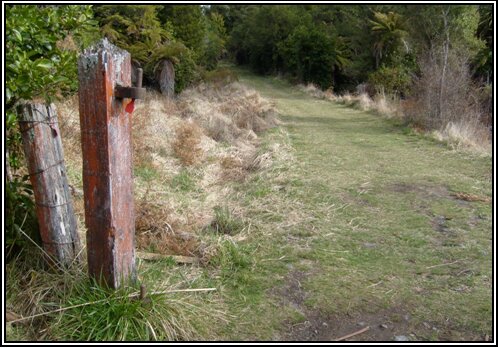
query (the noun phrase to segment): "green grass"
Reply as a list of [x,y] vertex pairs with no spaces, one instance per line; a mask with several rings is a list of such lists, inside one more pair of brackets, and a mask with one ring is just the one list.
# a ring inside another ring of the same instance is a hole
[[[32,319],[28,319],[22,324],[9,324],[7,328],[7,341],[30,341],[37,340],[60,341],[179,341],[214,338],[207,325],[225,320],[217,294],[161,293],[186,287],[195,288],[197,283],[188,279],[192,270],[178,265],[170,259],[144,264],[140,261],[138,265],[139,282],[130,282],[118,290],[111,290],[89,279],[85,267],[77,264],[63,272],[48,271],[40,261],[42,255],[36,250],[27,249],[14,262],[8,264],[8,301],[10,309],[14,308],[17,315],[23,317],[36,316]],[[140,285],[144,285],[146,290],[145,297],[140,299]]]
[[206,230],[212,231],[217,234],[234,235],[242,231],[244,227],[244,222],[238,217],[234,214],[228,206],[215,206],[213,210],[214,210],[214,219],[211,224]]
[[196,184],[194,179],[187,169],[182,169],[182,170],[178,175],[174,176],[171,182],[171,186],[176,190],[182,192],[187,192],[194,191],[196,187]]
[[134,169],[134,176],[139,178],[143,181],[146,182],[150,182],[158,178],[159,174],[156,169],[151,166],[145,165],[147,166],[140,166]]
[[180,299],[165,295],[151,295],[142,300],[132,296],[136,289],[127,288],[116,291],[107,290],[99,286],[86,283],[82,283],[72,296],[64,303],[64,307],[75,306],[85,304],[82,306],[66,310],[57,322],[53,329],[54,336],[69,340],[100,341],[127,341],[186,340],[194,338],[194,329],[188,325],[189,321],[184,319],[185,313]]
[[[279,311],[285,300],[275,294],[275,290],[285,286],[290,269],[299,269],[307,275],[301,282],[306,294],[303,307],[310,312],[318,311],[323,315],[360,315],[379,311],[384,308],[401,308],[412,317],[408,330],[415,332],[420,340],[484,339],[492,330],[491,285],[491,204],[456,200],[451,194],[458,192],[491,197],[491,158],[452,150],[444,144],[411,132],[399,123],[328,101],[313,99],[279,79],[256,77],[240,70],[241,81],[258,90],[262,95],[275,101],[295,152],[295,161],[274,171],[258,174],[238,188],[239,196],[243,196],[248,221],[253,227],[253,233],[246,243],[256,247],[254,272],[247,276],[259,285],[260,296],[252,296],[241,311],[234,307],[234,313],[254,318],[250,326],[234,326],[224,332],[227,339],[278,339],[286,321],[294,322],[299,316],[289,307]],[[432,333],[422,330],[424,322],[430,322],[441,329]],[[437,226],[437,217],[443,217],[444,226]]]

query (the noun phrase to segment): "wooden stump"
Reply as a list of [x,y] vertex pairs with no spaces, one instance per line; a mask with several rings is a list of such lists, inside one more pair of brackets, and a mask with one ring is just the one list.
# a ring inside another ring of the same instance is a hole
[[89,272],[91,276],[101,283],[113,288],[117,288],[136,279],[135,258],[135,220],[133,190],[131,125],[132,115],[124,110],[130,99],[121,99],[114,96],[116,86],[129,87],[131,83],[131,66],[129,53],[116,47],[105,39],[86,51],[80,57],[78,65],[79,81],[79,103],[83,164],[83,180],[85,207],[85,220],[87,228],[87,248]]
[[35,196],[36,211],[40,228],[40,232],[44,250],[57,262],[65,266],[71,264],[80,251],[80,242],[77,230],[77,225],[66,175],[62,144],[54,105],[36,104],[23,104],[18,109],[20,129],[22,134],[24,152],[28,163],[28,169]]
[[160,87],[161,93],[169,98],[173,98],[175,89],[175,72],[173,63],[169,60],[163,60],[160,64],[157,70],[156,76],[156,80],[158,81]]
[[135,61],[132,60],[131,65],[131,83],[136,86],[138,81],[137,79],[138,75],[138,69],[142,68],[141,67],[139,63]]

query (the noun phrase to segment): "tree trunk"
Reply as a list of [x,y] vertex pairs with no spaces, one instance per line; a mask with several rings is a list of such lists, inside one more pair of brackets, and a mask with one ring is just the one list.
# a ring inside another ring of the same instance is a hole
[[442,68],[440,81],[439,92],[438,119],[440,123],[445,121],[444,108],[444,95],[445,81],[448,62],[449,46],[450,42],[449,33],[449,26],[448,21],[449,7],[444,11],[442,11],[442,15],[444,26],[444,32],[445,38],[443,44]]
[[174,98],[175,82],[175,72],[173,63],[169,60],[163,60],[160,64],[156,74],[156,80],[158,81],[160,88],[162,94],[169,98]]
[[36,211],[39,222],[40,232],[44,250],[57,262],[65,266],[71,264],[80,251],[80,242],[77,230],[77,225],[67,179],[60,133],[58,128],[56,111],[54,105],[36,104],[23,104],[19,108],[20,122],[20,128],[22,135],[24,151],[28,163],[28,169],[35,196]]
[[9,162],[9,153],[7,148],[5,155],[5,173],[6,179],[8,182],[12,182],[13,180],[12,173]]

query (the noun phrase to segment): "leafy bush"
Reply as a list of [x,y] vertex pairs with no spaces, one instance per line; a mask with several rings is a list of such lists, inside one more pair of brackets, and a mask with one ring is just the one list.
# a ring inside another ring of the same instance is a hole
[[279,52],[284,60],[284,64],[288,71],[297,76],[300,81],[306,83],[314,83],[319,85],[323,89],[331,87],[333,80],[333,74],[336,68],[342,66],[347,62],[346,58],[339,53],[336,47],[336,40],[323,31],[316,27],[298,26],[288,38],[279,45]]
[[308,17],[303,13],[300,15],[294,6],[248,6],[247,13],[241,22],[236,24],[231,34],[230,47],[235,56],[238,63],[243,64],[249,63],[254,70],[260,73],[266,73],[275,72],[283,68],[283,61],[279,53],[278,44],[284,40],[291,34],[295,27],[303,23]]
[[22,232],[26,233],[35,241],[39,244],[40,240],[38,233],[38,223],[34,207],[32,186],[28,182],[27,177],[15,178],[11,181],[7,181],[5,186],[6,198],[5,214],[6,218],[5,223],[5,238],[6,254],[8,259],[19,252],[28,243]]
[[405,68],[397,66],[393,67],[382,66],[377,70],[369,75],[368,81],[375,88],[377,92],[384,92],[388,94],[392,94],[403,95],[407,94],[412,83],[412,80],[410,75]]
[[205,37],[206,29],[206,22],[200,5],[165,5],[158,8],[158,18],[163,26],[169,26],[172,30],[176,39],[181,41],[188,48],[193,51],[196,59],[200,57],[202,52],[203,41]]
[[6,136],[8,153],[7,164],[12,176],[7,184],[7,219],[5,229],[7,240],[6,246],[10,249],[13,245],[22,246],[18,237],[19,230],[23,229],[33,237],[37,234],[31,187],[28,183],[28,177],[18,175],[16,171],[22,167],[21,137],[17,125],[16,105],[20,102],[38,99],[49,101],[75,92],[78,86],[76,56],[77,52],[96,38],[96,24],[92,19],[91,6],[62,6],[12,5],[6,5],[6,42],[5,59],[6,75],[5,86],[6,108],[5,112],[6,122]]
[[212,70],[216,68],[219,61],[225,52],[225,48],[227,36],[224,24],[223,18],[220,14],[216,13],[211,13],[207,20],[207,30],[206,35],[205,42],[201,59],[202,65],[205,66],[208,70]]
[[154,81],[155,71],[158,64],[165,59],[171,60],[175,67],[175,92],[179,92],[196,80],[198,75],[193,52],[181,42],[176,41],[171,25],[162,26],[156,15],[161,6],[142,5],[124,6],[105,5],[96,7],[96,15],[99,20],[102,34],[107,37],[116,45],[130,52],[132,59],[144,67],[144,78],[149,81]]

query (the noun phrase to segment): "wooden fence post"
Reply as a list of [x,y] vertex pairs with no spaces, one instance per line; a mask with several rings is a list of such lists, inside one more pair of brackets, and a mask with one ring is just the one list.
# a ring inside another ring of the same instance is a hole
[[35,103],[27,103],[19,106],[18,112],[20,128],[22,136],[24,152],[28,163],[28,169],[35,196],[36,211],[39,223],[41,237],[44,250],[57,262],[64,266],[70,265],[78,254],[80,250],[80,244],[74,212],[65,169],[62,144],[58,126],[55,106]]
[[89,272],[91,276],[102,284],[116,289],[125,283],[136,279],[135,258],[135,223],[133,189],[131,127],[131,113],[125,112],[125,106],[131,99],[116,98],[115,91],[116,86],[131,86],[131,62],[129,53],[111,44],[105,39],[88,49],[80,56],[78,64],[79,84],[79,103],[83,164],[83,181],[85,208],[85,220],[87,228],[87,248]]

